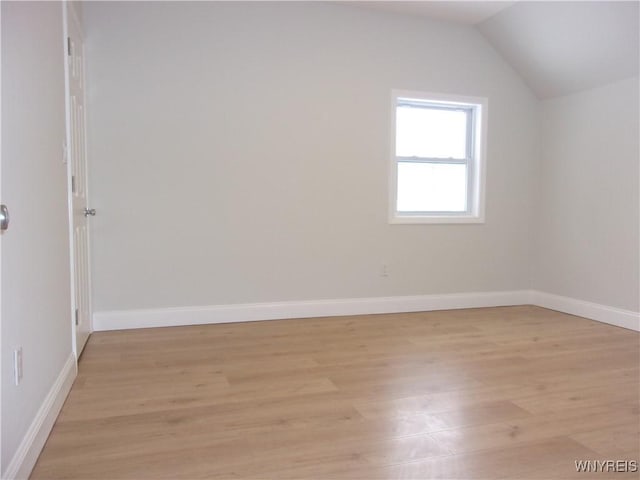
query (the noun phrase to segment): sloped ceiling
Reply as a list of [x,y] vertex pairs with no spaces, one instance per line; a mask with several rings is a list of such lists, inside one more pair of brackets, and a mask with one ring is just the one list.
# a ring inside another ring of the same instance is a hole
[[459,1],[367,1],[341,2],[349,5],[391,12],[431,18],[472,25],[480,22],[513,5],[516,1],[467,1],[461,0]]
[[539,98],[544,99],[564,95],[614,82],[626,78],[638,75],[640,59],[640,0],[618,1],[605,0],[593,1],[514,1],[501,2],[477,0],[473,1],[417,1],[341,2],[349,5],[435,19],[476,26],[492,45],[516,70]]
[[489,41],[519,73],[540,99],[551,98],[599,86],[633,76],[638,75],[640,59],[639,2],[600,1],[596,2],[519,2],[477,25],[479,29]]

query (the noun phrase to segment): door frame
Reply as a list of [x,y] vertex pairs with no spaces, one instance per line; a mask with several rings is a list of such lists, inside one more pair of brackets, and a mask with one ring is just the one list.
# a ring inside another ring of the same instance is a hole
[[[73,172],[71,154],[71,110],[70,77],[68,53],[69,21],[75,21],[84,38],[84,33],[80,19],[74,7],[72,1],[64,0],[62,12],[63,18],[63,42],[65,69],[65,121],[66,129],[64,150],[67,170],[67,193],[69,224],[69,236],[71,283],[71,302],[72,308],[70,321],[71,327],[73,352],[77,363],[82,352],[78,352],[77,339],[76,313],[77,309],[75,252],[74,231]],[[90,230],[87,224],[87,265],[88,273],[87,284],[89,303],[89,313],[88,318],[89,334],[93,333],[92,314],[92,296],[90,250]],[[87,134],[86,123],[86,107],[83,118],[85,135],[84,147],[86,152],[87,143],[86,138]],[[86,189],[87,200],[89,196],[88,179],[84,178]],[[84,77],[85,64],[83,56],[82,68]],[[84,102],[86,106],[86,91],[82,90],[85,97]],[[85,167],[85,177],[89,174]]]

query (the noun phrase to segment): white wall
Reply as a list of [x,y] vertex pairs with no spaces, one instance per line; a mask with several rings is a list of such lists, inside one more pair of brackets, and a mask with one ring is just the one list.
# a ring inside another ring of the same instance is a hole
[[[2,36],[2,202],[9,206],[11,213],[11,226],[2,236],[2,307],[1,342],[2,362],[1,427],[2,447],[1,451],[2,479],[6,474],[33,421],[41,411],[47,397],[72,353],[68,227],[68,215],[66,191],[66,167],[63,163],[62,148],[64,137],[64,62],[61,3],[55,2],[1,2]],[[12,352],[16,346],[22,346],[24,376],[19,386],[14,386]]]
[[[96,311],[273,301],[509,290],[529,288],[531,181],[537,146],[537,101],[523,83],[473,28],[335,5],[303,2],[235,4],[231,2],[158,3],[88,2],[84,9],[87,36],[90,163],[92,204],[98,211],[92,234],[94,305]],[[390,93],[393,88],[489,97],[489,124],[486,225],[388,225],[387,217]],[[382,263],[390,265],[387,279],[379,275]]]
[[640,149],[639,144],[639,83],[637,77],[572,95],[542,102],[542,137],[543,153],[540,168],[540,190],[537,196],[539,232],[533,265],[533,288],[545,292],[636,312],[640,311],[639,254],[640,239],[639,182]]

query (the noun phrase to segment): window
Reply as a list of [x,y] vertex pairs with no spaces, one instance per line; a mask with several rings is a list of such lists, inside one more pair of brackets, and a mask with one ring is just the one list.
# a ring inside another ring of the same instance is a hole
[[483,223],[484,154],[486,134],[487,99],[414,92],[402,92],[394,91],[392,108],[393,114],[390,223]]

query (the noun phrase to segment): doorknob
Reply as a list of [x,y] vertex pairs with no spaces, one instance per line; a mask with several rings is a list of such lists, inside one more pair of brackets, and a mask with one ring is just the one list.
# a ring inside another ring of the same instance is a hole
[[0,206],[0,231],[4,231],[8,229],[10,220],[9,212],[7,207],[5,207],[7,206],[3,204],[1,205]]
[[94,209],[85,208],[84,211],[84,216],[86,217],[91,216],[95,216],[96,214],[96,210]]

